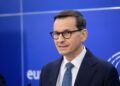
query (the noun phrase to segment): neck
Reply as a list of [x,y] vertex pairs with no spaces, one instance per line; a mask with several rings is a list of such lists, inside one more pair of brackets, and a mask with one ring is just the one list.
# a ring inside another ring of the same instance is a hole
[[71,61],[77,57],[82,51],[84,47],[82,45],[81,47],[77,52],[69,54],[70,55],[65,55],[65,56],[68,61]]

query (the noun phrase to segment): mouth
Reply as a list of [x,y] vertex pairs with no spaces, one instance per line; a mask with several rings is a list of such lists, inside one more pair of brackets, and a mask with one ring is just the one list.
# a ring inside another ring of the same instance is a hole
[[58,46],[59,49],[64,50],[69,47],[67,46],[69,45],[63,45],[65,46],[61,45],[63,46]]

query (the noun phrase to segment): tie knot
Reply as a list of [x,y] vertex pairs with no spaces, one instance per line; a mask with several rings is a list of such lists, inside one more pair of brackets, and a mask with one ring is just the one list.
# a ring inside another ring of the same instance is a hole
[[67,69],[69,70],[70,68],[70,70],[75,66],[70,62],[69,61],[66,65]]

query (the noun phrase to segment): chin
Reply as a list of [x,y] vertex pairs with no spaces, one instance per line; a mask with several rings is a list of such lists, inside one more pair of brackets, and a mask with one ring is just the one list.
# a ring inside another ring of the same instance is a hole
[[62,51],[58,52],[62,55],[66,56],[67,54],[68,56],[68,52],[63,52],[65,51],[60,52]]

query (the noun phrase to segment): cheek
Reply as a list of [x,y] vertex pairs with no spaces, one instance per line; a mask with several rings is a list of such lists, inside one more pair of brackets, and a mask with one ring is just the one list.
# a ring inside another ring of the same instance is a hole
[[76,34],[73,36],[71,41],[74,43],[78,42],[76,43],[78,43],[82,41],[82,35],[78,33],[79,34]]
[[58,50],[59,46],[58,48],[59,42],[58,41],[54,41],[55,46]]
[[83,40],[80,36],[79,34],[78,36],[73,38],[70,42],[72,47],[78,47],[82,44],[82,40]]
[[84,41],[84,37],[81,33],[77,38],[78,40],[77,41],[81,43]]
[[54,44],[57,45],[57,43],[58,42],[54,41]]
[[72,48],[77,46],[77,48],[79,44],[80,46],[81,40],[79,39],[74,39],[69,42],[70,43]]
[[80,39],[76,39],[78,40],[74,41],[74,44],[78,47],[80,44],[81,46],[81,40]]

